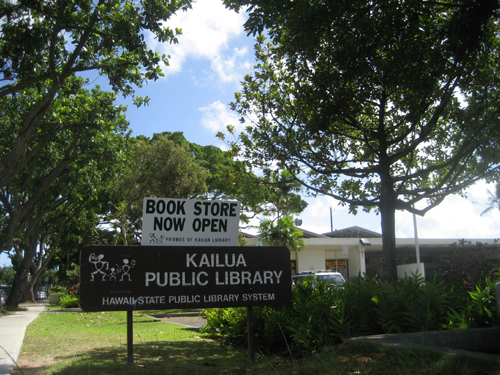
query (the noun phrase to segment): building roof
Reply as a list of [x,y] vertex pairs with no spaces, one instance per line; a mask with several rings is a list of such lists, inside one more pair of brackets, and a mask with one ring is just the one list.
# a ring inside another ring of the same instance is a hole
[[239,231],[239,233],[243,235],[246,238],[259,238],[259,236],[257,235],[252,234],[245,232]]
[[[326,236],[319,234],[300,228],[297,227],[301,232],[302,230],[303,236],[300,237],[302,238],[326,238]],[[240,232],[244,237],[249,238],[260,238],[258,234],[256,235],[245,232],[240,231]]]
[[296,228],[303,232],[303,236],[300,237],[302,238],[324,238],[327,236],[319,234],[300,228]]
[[[356,226],[353,227],[345,228],[322,234],[318,234],[304,229],[299,228],[304,234],[302,238],[306,244],[306,250],[309,248],[327,250],[333,250],[337,251],[342,250],[344,245],[353,246],[359,246],[361,239],[368,239],[365,249],[366,253],[372,256],[378,256],[382,257],[382,234]],[[481,243],[485,245],[500,249],[500,239],[484,239],[470,238],[466,239],[438,238],[418,238],[418,246],[423,255],[427,251],[436,252],[451,249],[456,245],[473,246],[477,243]],[[396,238],[396,251],[398,254],[416,250],[416,243],[415,238]],[[259,235],[243,233],[249,242],[248,246],[261,246]]]
[[334,238],[382,238],[382,235],[376,232],[371,231],[357,226],[347,228],[333,231],[333,232],[324,233],[323,236]]
[[[303,232],[303,236],[301,238],[361,238],[382,238],[382,235],[378,233],[356,226],[342,229],[331,232],[320,234],[298,227],[296,228]],[[258,234],[256,235],[241,231],[239,232],[247,238],[259,238]]]

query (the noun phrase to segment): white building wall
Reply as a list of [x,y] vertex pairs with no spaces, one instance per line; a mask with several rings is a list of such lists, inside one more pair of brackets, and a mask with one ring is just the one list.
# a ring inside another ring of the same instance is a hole
[[424,263],[420,263],[420,268],[417,263],[410,263],[412,264],[398,265],[397,266],[397,275],[399,279],[403,279],[407,276],[409,277],[413,277],[413,274],[420,275],[420,276],[425,278],[425,268]]
[[359,246],[349,246],[349,278],[357,277],[366,273],[365,250],[363,246],[357,245]]
[[311,248],[296,252],[297,260],[297,271],[301,272],[314,270],[325,269],[325,251],[322,249],[309,249]]
[[[307,271],[326,268],[325,259],[345,259],[343,251],[344,247],[348,249],[348,273],[349,277],[355,277],[366,272],[366,263],[365,252],[369,253],[375,251],[379,252],[382,251],[382,238],[369,238],[370,246],[365,246],[365,251],[363,251],[359,238],[330,238],[323,237],[319,238],[305,238],[306,248],[296,253],[291,250],[290,259],[297,260],[297,272]],[[425,239],[419,238],[420,247],[429,246],[442,247],[448,249],[450,244],[457,241],[456,239]],[[415,241],[412,237],[411,238],[396,239],[396,245],[401,248],[406,248],[413,253]],[[370,278],[374,276],[373,272],[382,275],[382,263],[378,262],[375,264],[370,264],[372,274],[368,275]],[[493,239],[467,239],[472,244],[479,242],[486,244],[495,244],[497,240]],[[248,246],[262,246],[262,241],[257,238],[248,238]],[[404,278],[404,270],[402,274]]]

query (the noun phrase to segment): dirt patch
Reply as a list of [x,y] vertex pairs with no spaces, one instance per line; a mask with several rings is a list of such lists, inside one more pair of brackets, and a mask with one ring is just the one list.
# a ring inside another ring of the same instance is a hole
[[[31,353],[21,353],[17,361],[17,366],[14,366],[13,375],[44,375],[44,369],[49,366],[56,363],[57,359],[50,355],[44,356],[38,356],[34,357],[29,354]],[[22,372],[18,369],[21,368]]]

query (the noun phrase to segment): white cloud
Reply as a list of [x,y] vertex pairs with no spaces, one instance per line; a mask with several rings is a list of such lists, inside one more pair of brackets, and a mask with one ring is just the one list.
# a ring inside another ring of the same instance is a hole
[[243,25],[246,19],[243,12],[237,13],[231,10],[226,9],[220,0],[204,0],[193,3],[191,10],[178,13],[167,22],[167,27],[182,29],[182,35],[178,37],[179,43],[174,45],[165,44],[161,45],[150,38],[149,45],[163,53],[170,55],[170,66],[163,70],[166,75],[174,74],[180,72],[188,59],[207,59],[211,61],[211,68],[220,80],[224,82],[233,81],[237,83],[242,79],[241,69],[248,69],[250,65],[245,59],[249,57],[248,48],[236,48],[230,49],[230,41],[244,34]]
[[[334,230],[357,226],[380,233],[380,217],[374,213],[366,213],[359,209],[357,215],[349,214],[349,210],[348,206],[340,206],[337,201],[330,197],[324,196],[313,198],[309,197],[304,199],[308,202],[307,208],[298,217],[303,220],[302,228],[319,234],[330,232],[332,225]],[[330,217],[330,207],[333,211]]]
[[[417,216],[417,232],[419,237],[424,238],[496,238],[500,237],[500,212],[497,210],[483,216],[479,215],[485,208],[479,203],[487,203],[488,190],[493,191],[494,186],[481,182],[470,188],[467,193],[467,199],[456,195],[449,196],[438,206],[429,211],[424,217]],[[397,213],[396,218],[399,231],[398,235],[402,237],[413,237],[413,219],[411,214],[407,213]]]
[[470,188],[468,192],[467,197],[470,201],[474,202],[477,206],[477,210],[483,211],[485,207],[483,204],[488,204],[488,199],[490,195],[488,192],[495,193],[495,184],[488,184],[483,181],[481,181]]
[[[429,211],[424,217],[416,216],[418,238],[500,238],[500,213],[497,209],[483,216],[479,214],[486,208],[478,203],[487,203],[488,195],[487,190],[494,191],[494,185],[481,182],[470,188],[467,193],[467,199],[456,195],[449,196],[438,206]],[[358,226],[370,230],[381,233],[381,217],[375,213],[364,213],[360,208],[357,215],[348,214],[348,207],[338,206],[336,201],[327,197],[320,197],[316,198],[307,198],[309,205],[303,213],[299,215],[303,222],[302,228],[318,233],[330,232],[330,207],[332,207],[333,225],[334,229],[341,229],[354,226]],[[413,214],[399,211],[396,214],[396,238],[414,238]]]
[[202,113],[202,123],[203,127],[215,133],[219,131],[226,132],[226,125],[235,125],[239,124],[237,116],[229,111],[229,108],[224,104],[219,101],[216,101],[207,106],[199,108]]
[[327,218],[329,214],[329,210],[332,205],[331,199],[328,197],[320,197],[312,199],[307,199],[308,205],[306,209],[311,217],[321,220]]
[[233,49],[233,54],[228,57],[224,58],[224,56],[218,56],[212,60],[211,67],[216,72],[218,77],[224,82],[238,82],[242,80],[242,76],[241,72],[242,68],[246,71],[249,71],[251,69],[251,65],[243,60],[247,56],[248,48],[244,47],[240,49],[237,48]]

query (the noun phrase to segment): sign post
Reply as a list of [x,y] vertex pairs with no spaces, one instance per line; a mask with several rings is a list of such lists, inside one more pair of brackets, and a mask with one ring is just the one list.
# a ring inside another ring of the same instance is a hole
[[249,364],[254,364],[255,362],[255,345],[254,340],[255,342],[254,325],[253,308],[254,307],[251,306],[247,307],[247,328],[248,348],[248,352]]
[[121,246],[87,246],[81,251],[80,260],[80,306],[85,311],[127,311],[128,357],[127,363],[133,364],[132,315],[133,310],[161,310],[165,309],[247,307],[249,358],[250,363],[254,363],[253,306],[275,306],[289,303],[292,299],[290,258],[288,249],[284,247],[170,247],[163,246],[145,247]]
[[133,311],[131,310],[127,310],[127,365],[133,365]]
[[210,201],[152,198],[145,198],[143,205],[143,227],[142,246],[87,246],[80,252],[80,306],[85,311],[127,311],[127,364],[133,365],[133,310],[155,310],[197,308],[247,307],[249,362],[254,364],[253,306],[283,305],[292,301],[290,255],[286,247],[237,247],[240,209],[240,203],[231,201]]
[[87,246],[81,251],[80,304],[84,311],[114,311],[201,308],[214,308],[282,305],[291,302],[291,274],[288,248],[282,247],[227,247],[223,248],[203,247],[173,247]]

